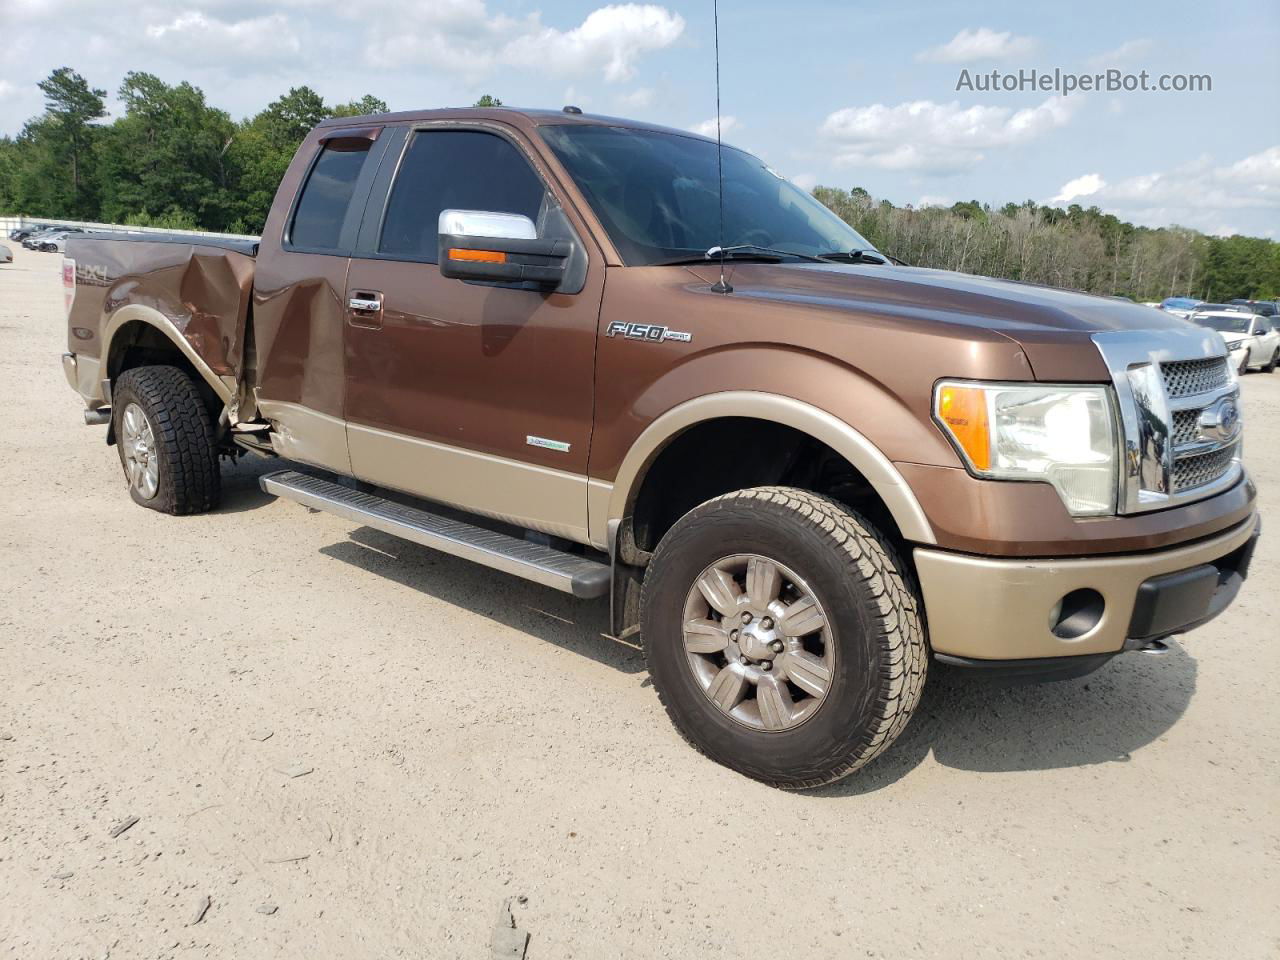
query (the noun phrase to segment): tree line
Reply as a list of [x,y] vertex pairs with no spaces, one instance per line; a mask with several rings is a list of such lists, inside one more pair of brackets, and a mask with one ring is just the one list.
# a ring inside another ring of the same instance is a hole
[[1151,228],[1133,225],[1096,208],[1041,206],[1032,201],[995,208],[969,200],[948,207],[900,208],[883,199],[878,201],[862,188],[845,190],[819,186],[814,194],[879,249],[911,264],[1126,297],[1139,301],[1158,301],[1174,295],[1219,302],[1236,298],[1273,299],[1280,296],[1280,244],[1262,238],[1208,236],[1184,227]]
[[318,122],[329,117],[387,112],[387,103],[371,95],[332,106],[308,86],[293,88],[253,117],[238,121],[206,101],[203,91],[187,82],[171,85],[146,72],[128,72],[117,92],[125,112],[107,124],[106,93],[69,68],[59,68],[39,84],[46,100],[45,112],[27,122],[17,137],[0,137],[0,211],[42,217],[253,234],[261,231],[278,185],[301,140]]
[[[385,112],[388,104],[372,95],[332,106],[308,86],[292,88],[254,116],[240,120],[207,103],[203,92],[187,82],[171,85],[146,72],[128,72],[117,93],[125,112],[107,123],[106,93],[66,66],[39,83],[47,106],[14,137],[0,137],[0,213],[253,234],[261,232],[278,184],[300,142],[315,124],[328,117]],[[972,201],[918,210],[875,199],[860,186],[848,190],[819,186],[814,194],[880,249],[909,263],[1148,300],[1181,295],[1216,301],[1240,297],[1267,299],[1280,296],[1280,244],[1262,238],[1207,236],[1182,227],[1140,228],[1094,207],[1055,208],[1028,202],[995,208]],[[500,106],[502,102],[486,93],[476,106]]]

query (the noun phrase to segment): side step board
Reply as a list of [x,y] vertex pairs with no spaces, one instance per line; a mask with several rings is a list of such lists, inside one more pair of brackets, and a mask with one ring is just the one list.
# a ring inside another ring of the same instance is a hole
[[285,469],[261,476],[260,485],[264,492],[377,529],[389,534],[587,599],[602,596],[609,592],[611,572],[606,564],[411,507],[371,494],[362,493],[332,481]]

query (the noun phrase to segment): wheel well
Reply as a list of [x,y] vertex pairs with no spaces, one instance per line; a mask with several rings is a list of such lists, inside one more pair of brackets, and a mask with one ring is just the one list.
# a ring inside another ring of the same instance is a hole
[[[874,488],[850,462],[831,447],[788,425],[751,418],[719,418],[694,425],[670,441],[659,453],[645,473],[624,527],[622,540],[623,560],[643,566],[665,533],[682,516],[700,503],[735,490],[764,485],[789,485],[825,495],[861,513],[897,546],[903,543],[902,535],[888,508]],[[910,551],[900,549],[905,559]]]
[[[114,385],[119,376],[128,370],[142,366],[163,365],[174,366],[184,371],[195,384],[202,402],[216,424],[225,405],[205,379],[183,352],[157,327],[140,320],[133,320],[123,325],[113,336],[106,366],[107,377]],[[113,427],[108,428],[108,443],[115,442]]]

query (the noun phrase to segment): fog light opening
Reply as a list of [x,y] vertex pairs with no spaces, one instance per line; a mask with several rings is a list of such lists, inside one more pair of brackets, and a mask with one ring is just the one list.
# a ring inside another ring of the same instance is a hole
[[1049,623],[1051,632],[1060,639],[1069,640],[1078,639],[1095,628],[1101,620],[1105,606],[1104,597],[1097,591],[1090,588],[1081,588],[1070,592],[1061,598],[1050,613]]

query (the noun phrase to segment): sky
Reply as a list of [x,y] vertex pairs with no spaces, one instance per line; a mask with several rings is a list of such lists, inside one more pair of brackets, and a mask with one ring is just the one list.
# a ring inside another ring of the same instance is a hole
[[[1186,225],[1209,233],[1280,237],[1280,4],[1275,0],[1080,2],[1067,4],[917,2],[892,4],[723,0],[720,11],[722,129],[725,141],[752,151],[801,186],[863,187],[878,198],[919,206],[967,200],[1093,205],[1142,225]],[[711,2],[650,4],[531,0],[118,0],[0,0],[0,133],[14,134],[44,106],[36,83],[58,66],[70,66],[108,93],[112,114],[122,109],[114,94],[127,70],[146,70],[173,84],[187,79],[235,118],[250,116],[292,86],[308,84],[334,103],[373,93],[397,109],[467,105],[486,92],[513,106],[563,106],[715,133],[714,38]],[[981,76],[1032,70],[1091,75],[1100,72],[1209,75],[1211,91],[982,90]]]

